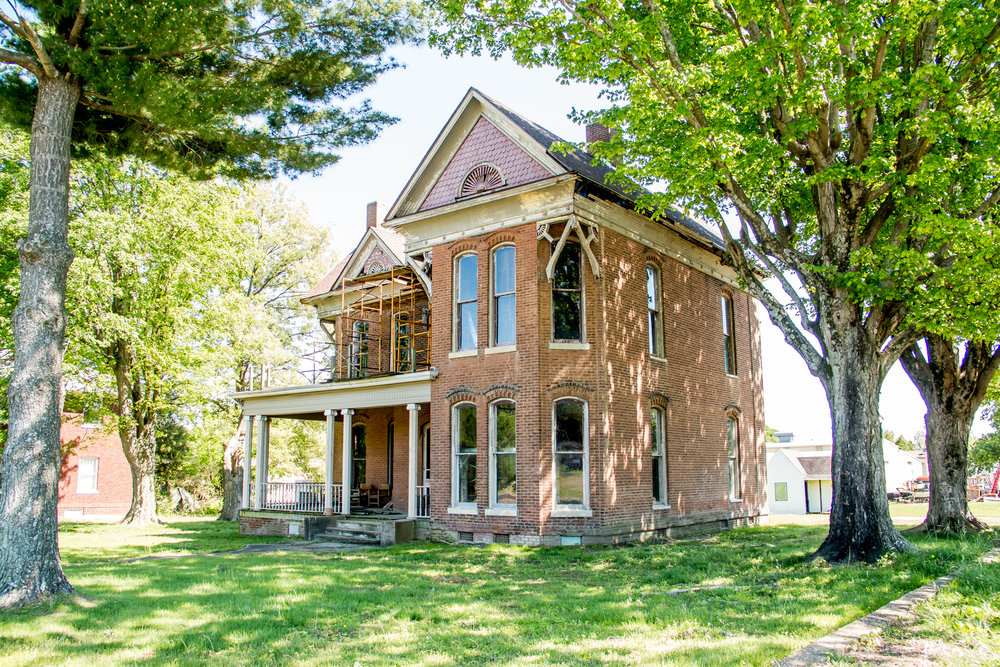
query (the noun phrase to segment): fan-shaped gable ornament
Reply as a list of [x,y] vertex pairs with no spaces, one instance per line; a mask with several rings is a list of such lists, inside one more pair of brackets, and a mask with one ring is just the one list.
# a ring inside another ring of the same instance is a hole
[[504,180],[502,175],[498,168],[490,164],[479,164],[470,170],[463,181],[460,191],[459,197],[465,197],[488,191],[504,185]]

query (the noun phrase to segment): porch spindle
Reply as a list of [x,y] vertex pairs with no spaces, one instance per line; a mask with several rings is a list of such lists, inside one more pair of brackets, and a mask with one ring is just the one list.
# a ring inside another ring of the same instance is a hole
[[264,508],[265,502],[265,494],[267,479],[269,432],[269,418],[264,415],[258,416],[259,424],[258,446],[257,457],[257,478],[254,510],[255,509],[259,510]]
[[334,514],[333,495],[334,455],[335,427],[335,422],[336,410],[330,409],[325,411],[326,419],[326,446],[325,459],[324,514],[330,516]]
[[408,478],[407,501],[407,512],[408,518],[415,518],[417,514],[417,464],[419,433],[419,423],[418,416],[420,405],[411,403],[406,406],[409,412],[408,443]]
[[341,413],[343,417],[342,473],[342,490],[341,494],[342,508],[342,514],[346,515],[350,515],[351,487],[352,455],[352,416],[354,413],[354,409],[343,409]]

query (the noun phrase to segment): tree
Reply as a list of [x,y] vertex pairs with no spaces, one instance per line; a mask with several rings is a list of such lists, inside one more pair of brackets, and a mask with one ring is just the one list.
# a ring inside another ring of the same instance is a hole
[[449,27],[432,38],[448,51],[510,52],[520,64],[557,66],[563,77],[602,85],[611,107],[575,117],[599,121],[620,131],[590,148],[602,158],[616,162],[620,179],[663,186],[642,199],[654,215],[676,205],[717,223],[733,267],[825,389],[831,411],[833,499],[828,536],[814,555],[830,562],[874,561],[886,553],[912,548],[891,523],[886,497],[878,401],[884,375],[920,334],[912,302],[918,291],[936,289],[939,277],[959,260],[948,240],[983,222],[999,201],[997,89],[989,84],[1000,30],[995,12],[964,0],[929,3],[918,0],[811,2],[804,0],[713,2],[705,0],[534,0],[438,0],[433,3]]
[[159,417],[173,404],[194,392],[199,394],[204,366],[202,349],[194,342],[206,338],[214,322],[204,305],[231,283],[236,267],[234,248],[239,247],[237,190],[210,182],[200,183],[150,166],[135,158],[96,158],[78,163],[73,202],[74,224],[71,239],[78,256],[72,267],[69,298],[71,353],[113,381],[116,391],[118,432],[132,475],[132,504],[123,522],[141,524],[157,522],[155,487],[156,441]]
[[364,104],[352,110],[334,106],[332,101],[358,92],[395,63],[380,56],[386,47],[413,37],[413,13],[404,5],[376,0],[349,3],[294,0],[279,3],[244,0],[166,0],[154,3],[104,2],[10,2],[0,16],[0,115],[30,129],[30,207],[26,237],[18,244],[21,289],[14,319],[15,354],[8,398],[10,426],[2,464],[0,495],[0,607],[18,606],[70,591],[59,562],[56,538],[56,496],[60,386],[65,319],[65,282],[73,254],[67,242],[71,148],[81,152],[95,146],[144,157],[158,164],[205,175],[217,172],[240,176],[312,171],[335,162],[337,148],[369,140],[391,119]]
[[975,442],[970,449],[968,459],[970,468],[976,473],[991,472],[995,470],[1000,462],[1000,433],[995,431],[984,436]]

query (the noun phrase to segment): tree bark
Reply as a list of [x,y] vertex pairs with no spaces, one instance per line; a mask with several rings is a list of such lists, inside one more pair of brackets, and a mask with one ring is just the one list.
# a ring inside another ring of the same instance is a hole
[[242,467],[243,455],[244,425],[245,421],[241,415],[238,428],[232,437],[228,440],[223,452],[223,506],[218,520],[225,521],[234,521],[238,519],[238,513],[241,508],[242,496],[242,483],[243,471]]
[[155,463],[156,451],[155,428],[155,414],[147,406],[155,401],[143,400],[143,384],[138,378],[132,379],[133,369],[131,348],[124,340],[113,343],[114,367],[120,411],[119,433],[124,454],[130,466],[133,493],[130,509],[122,520],[123,524],[145,525],[159,522],[156,509],[155,482]]
[[843,303],[832,315],[827,330],[828,340],[837,341],[828,346],[829,373],[822,379],[828,398],[833,429],[832,483],[833,491],[828,536],[810,559],[821,558],[831,563],[874,562],[887,553],[907,551],[914,549],[891,522],[886,491],[879,404],[880,389],[884,377],[877,347],[871,343],[862,325],[863,319],[859,306]]
[[988,386],[1000,363],[1000,349],[993,351],[991,343],[967,342],[964,357],[960,362],[958,349],[953,342],[938,335],[930,334],[925,337],[927,357],[917,345],[909,348],[900,359],[904,369],[920,392],[927,407],[925,426],[930,486],[928,513],[924,522],[913,531],[949,534],[959,534],[989,529],[986,525],[971,514],[967,499],[967,473],[968,441],[975,414],[985,395]]
[[74,255],[67,242],[71,129],[80,93],[79,86],[72,79],[39,77],[37,98],[31,134],[29,223],[26,237],[19,243],[20,291],[18,305],[13,314],[15,357],[8,393],[9,425],[7,444],[3,452],[0,491],[0,608],[11,608],[41,602],[47,598],[74,592],[62,571],[57,542],[57,506],[60,453],[60,396],[65,328],[65,295],[67,274]]

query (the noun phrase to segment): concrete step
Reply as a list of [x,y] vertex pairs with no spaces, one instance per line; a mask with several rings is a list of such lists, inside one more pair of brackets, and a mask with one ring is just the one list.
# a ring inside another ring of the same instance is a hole
[[358,520],[339,520],[335,527],[342,530],[354,530],[378,533],[380,528],[378,522]]
[[377,545],[381,545],[381,538],[377,535],[366,533],[350,531],[343,531],[335,529],[328,529],[326,532],[317,534],[315,538],[324,540],[356,544]]

